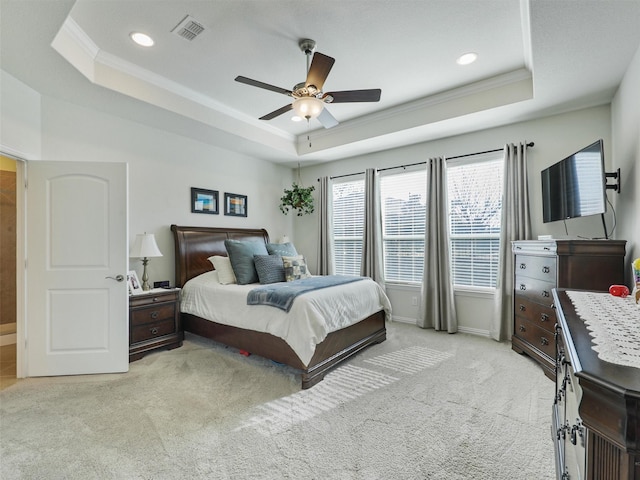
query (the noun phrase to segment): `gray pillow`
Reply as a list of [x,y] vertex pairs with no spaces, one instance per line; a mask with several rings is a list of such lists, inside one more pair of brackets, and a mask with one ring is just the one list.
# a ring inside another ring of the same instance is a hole
[[269,284],[279,282],[285,282],[285,274],[282,257],[279,255],[254,255],[254,264],[261,284]]
[[254,255],[268,255],[266,247],[264,243],[259,241],[244,241],[227,239],[224,243],[238,284],[244,284],[257,283],[259,279],[254,263]]
[[266,246],[267,250],[270,255],[291,256],[297,256],[298,254],[295,247],[292,243],[288,242],[289,243],[267,243]]

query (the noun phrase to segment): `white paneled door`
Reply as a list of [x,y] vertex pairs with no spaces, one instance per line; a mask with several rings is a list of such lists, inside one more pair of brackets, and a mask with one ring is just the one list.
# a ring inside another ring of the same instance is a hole
[[123,163],[48,162],[27,162],[26,236],[27,240],[26,299],[26,376],[43,376],[123,372],[128,370],[128,296],[126,278],[128,265],[127,206],[127,165]]

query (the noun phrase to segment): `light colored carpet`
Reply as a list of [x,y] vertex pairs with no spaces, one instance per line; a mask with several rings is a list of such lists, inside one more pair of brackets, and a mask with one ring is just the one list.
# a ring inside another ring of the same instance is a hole
[[509,345],[466,334],[452,335],[391,322],[386,342],[373,346],[327,376],[322,383],[302,392],[295,371],[254,356],[248,357],[190,334],[182,348],[154,353],[133,364],[127,374],[27,379],[0,392],[0,478],[5,479],[358,479],[503,479],[542,480],[554,478],[553,448],[550,435],[551,407],[555,386],[531,360],[512,351]]

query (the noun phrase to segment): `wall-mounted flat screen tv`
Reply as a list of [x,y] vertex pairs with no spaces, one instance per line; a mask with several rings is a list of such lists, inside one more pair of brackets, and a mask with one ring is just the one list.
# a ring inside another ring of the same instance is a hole
[[601,139],[571,155],[551,166],[541,172],[542,185],[543,219],[544,223],[591,215],[602,214],[606,212],[606,177],[604,167],[603,140]]

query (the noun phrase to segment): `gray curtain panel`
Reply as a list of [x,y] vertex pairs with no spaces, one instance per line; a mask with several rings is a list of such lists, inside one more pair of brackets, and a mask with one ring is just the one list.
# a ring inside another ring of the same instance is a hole
[[320,178],[318,209],[319,227],[319,243],[317,265],[317,275],[331,275],[335,274],[333,252],[333,237],[331,215],[331,201],[332,195],[330,178],[327,176]]
[[418,318],[418,325],[423,328],[433,328],[437,330],[445,330],[451,333],[457,332],[457,317],[454,300],[454,293],[450,267],[449,237],[446,172],[446,162],[444,158],[439,157],[430,159],[427,163],[427,198],[425,240],[424,273],[422,285],[422,300]]
[[382,225],[379,190],[379,180],[377,171],[373,168],[367,168],[365,174],[365,210],[363,230],[363,237],[361,269],[361,275],[370,277],[376,282],[384,288],[384,267],[383,254]]
[[504,148],[505,161],[502,212],[502,226],[500,240],[500,250],[499,267],[495,297],[495,313],[490,333],[493,339],[501,341],[510,339],[513,333],[513,276],[512,241],[531,239],[531,224],[529,208],[528,182],[527,171],[527,151],[526,142],[516,144],[507,144]]

